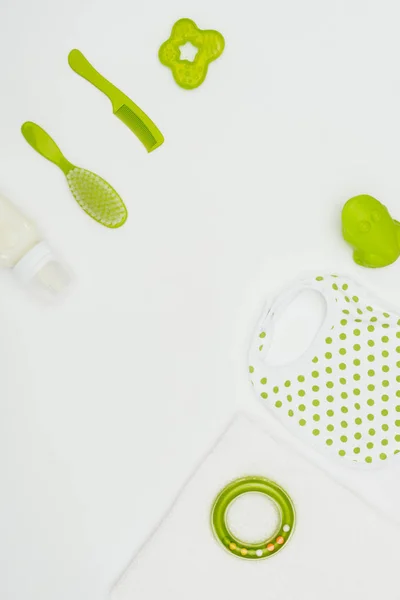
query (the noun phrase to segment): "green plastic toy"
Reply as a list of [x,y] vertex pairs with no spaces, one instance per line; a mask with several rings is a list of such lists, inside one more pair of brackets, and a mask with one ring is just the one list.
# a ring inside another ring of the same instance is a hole
[[28,143],[41,155],[58,166],[62,170],[66,177],[71,192],[78,203],[84,211],[96,221],[109,228],[117,228],[123,225],[127,218],[127,210],[125,204],[115,190],[102,178],[91,172],[73,165],[65,158],[54,141],[43,129],[33,122],[25,122],[20,130]]
[[164,137],[157,127],[149,117],[127,96],[100,74],[96,70],[89,62],[79,50],[75,49],[69,53],[68,61],[71,68],[78,74],[91,83],[108,97],[112,104],[113,112],[139,139],[150,153],[163,143]]
[[372,268],[384,267],[395,262],[400,255],[400,223],[393,219],[385,206],[376,199],[368,195],[359,195],[348,200],[342,209],[342,230],[344,239],[354,248],[353,258],[355,262],[361,266]]
[[[212,528],[216,537],[226,550],[238,557],[251,560],[263,559],[273,556],[286,546],[293,532],[295,524],[295,513],[292,501],[287,493],[277,484],[263,477],[257,476],[250,476],[233,481],[224,488],[217,497],[212,508],[211,519]],[[234,500],[245,493],[258,493],[265,494],[275,504],[280,516],[280,521],[276,530],[269,538],[258,543],[249,543],[239,540],[230,530],[227,524],[226,517],[227,511]]]
[[[209,64],[220,56],[224,50],[225,42],[223,36],[218,31],[212,30],[200,30],[193,21],[187,18],[184,18],[177,21],[173,26],[170,38],[161,45],[159,52],[159,58],[161,63],[171,69],[176,83],[183,88],[189,90],[193,89],[201,85],[207,74]],[[181,47],[188,43],[192,44],[197,50],[196,56],[192,62],[185,59],[181,59]]]

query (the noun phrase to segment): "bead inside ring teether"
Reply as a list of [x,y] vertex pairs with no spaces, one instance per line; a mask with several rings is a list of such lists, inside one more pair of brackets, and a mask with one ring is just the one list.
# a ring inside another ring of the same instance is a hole
[[[201,85],[207,74],[209,64],[220,56],[224,50],[225,42],[223,37],[218,31],[212,30],[200,30],[192,20],[184,18],[177,21],[174,25],[172,29],[170,38],[162,44],[159,50],[159,58],[162,64],[171,69],[175,80],[178,85],[185,89],[193,89]],[[191,45],[197,51],[192,61],[182,58],[181,51],[187,44]]]
[[[263,477],[257,476],[250,476],[232,481],[218,495],[213,505],[211,515],[211,522],[214,535],[226,550],[238,557],[253,560],[269,558],[285,547],[293,532],[295,524],[295,513],[292,501],[288,494],[277,484]],[[280,518],[279,523],[273,535],[261,542],[253,543],[244,542],[234,535],[227,524],[227,512],[232,502],[242,495],[249,493],[258,493],[265,494],[276,505]]]

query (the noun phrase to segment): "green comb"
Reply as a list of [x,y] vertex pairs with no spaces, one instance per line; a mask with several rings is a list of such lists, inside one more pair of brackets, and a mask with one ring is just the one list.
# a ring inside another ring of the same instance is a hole
[[68,61],[71,68],[78,74],[91,83],[108,97],[112,103],[113,113],[136,135],[146,148],[148,152],[153,151],[163,143],[164,137],[157,127],[149,117],[128,97],[100,74],[93,67],[79,50],[75,49],[70,52],[68,57]]
[[22,126],[21,131],[27,142],[41,155],[58,166],[62,170],[66,177],[71,192],[78,203],[85,212],[96,221],[109,228],[117,228],[123,225],[127,218],[127,209],[119,195],[107,182],[97,175],[70,163],[63,155],[54,141],[43,129],[33,122],[25,122]]

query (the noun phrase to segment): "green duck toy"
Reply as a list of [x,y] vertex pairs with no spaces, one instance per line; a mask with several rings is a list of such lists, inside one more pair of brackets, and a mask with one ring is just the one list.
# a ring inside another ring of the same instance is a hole
[[395,262],[400,255],[400,223],[393,219],[384,205],[376,199],[368,195],[359,195],[348,200],[342,210],[342,231],[344,239],[354,248],[353,259],[357,264],[364,267],[375,268],[387,266]]

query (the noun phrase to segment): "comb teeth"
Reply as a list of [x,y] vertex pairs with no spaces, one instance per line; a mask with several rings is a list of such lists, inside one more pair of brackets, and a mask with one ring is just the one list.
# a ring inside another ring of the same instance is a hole
[[127,218],[127,210],[122,200],[115,190],[104,180],[99,176],[84,169],[79,168],[75,168],[67,174],[67,181],[72,194],[77,202],[85,212],[95,220],[107,227],[112,228],[116,228],[122,226],[125,222]]
[[[161,137],[161,140],[156,138],[151,131],[141,119],[124,103],[114,114],[127,126],[132,130],[149,152],[153,150],[163,142],[163,136],[158,132],[159,137]],[[155,124],[154,127],[156,129]]]

